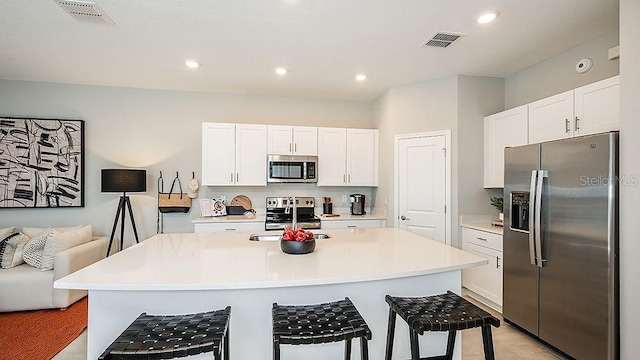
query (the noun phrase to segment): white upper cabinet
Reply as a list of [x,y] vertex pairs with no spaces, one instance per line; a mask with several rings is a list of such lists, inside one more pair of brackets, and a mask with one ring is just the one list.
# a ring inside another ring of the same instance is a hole
[[266,186],[267,131],[267,125],[228,124],[220,123],[202,123],[202,185],[227,186],[237,185],[250,186]]
[[572,137],[573,135],[574,102],[572,90],[566,92],[543,99],[529,104],[529,128],[528,141],[530,144]]
[[619,75],[560,94],[534,102],[529,104],[529,144],[547,141],[606,132],[619,129]]
[[314,156],[318,154],[317,145],[317,127],[284,126],[274,125],[267,126],[268,140],[268,154],[285,155],[299,155]]
[[267,186],[267,174],[266,164],[267,158],[267,125],[254,125],[236,124],[236,175],[235,184],[246,186]]
[[364,129],[347,129],[347,186],[378,186],[378,130]]
[[504,151],[506,147],[526,145],[528,140],[528,121],[527,104],[519,107],[496,114],[485,117],[484,122],[484,188],[500,188],[504,187]]
[[346,136],[347,130],[344,128],[318,128],[318,186],[346,186],[347,160],[347,140]]
[[320,128],[318,132],[318,186],[378,186],[378,131],[369,129]]
[[600,133],[613,130],[619,130],[619,76],[615,76],[601,81],[578,88],[574,90],[575,106],[574,133],[578,136]]
[[202,181],[203,185],[219,185],[217,186],[231,185],[235,184],[235,124],[215,123],[202,123]]

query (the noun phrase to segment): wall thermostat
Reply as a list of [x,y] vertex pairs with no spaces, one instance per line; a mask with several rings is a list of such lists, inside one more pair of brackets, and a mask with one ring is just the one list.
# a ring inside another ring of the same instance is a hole
[[575,67],[575,70],[579,73],[584,73],[588,71],[592,66],[592,60],[588,58],[584,58],[584,59],[579,60]]

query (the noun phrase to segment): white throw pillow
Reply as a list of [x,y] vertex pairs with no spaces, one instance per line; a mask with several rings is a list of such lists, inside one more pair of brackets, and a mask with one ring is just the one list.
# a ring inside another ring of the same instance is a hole
[[58,232],[50,228],[46,230],[34,236],[25,244],[23,252],[23,258],[26,263],[32,266],[37,268],[41,268],[43,251],[47,241],[53,234]]
[[15,229],[15,227],[12,227],[8,228],[0,228],[0,240],[4,239],[8,236],[14,233]]
[[58,252],[68,249],[87,242],[91,241],[92,237],[92,228],[90,224],[70,231],[61,232],[57,232],[47,237],[47,240],[43,250],[40,269],[44,271],[53,269],[55,257]]
[[23,254],[24,247],[29,240],[29,237],[22,233],[14,233],[0,242],[0,268],[6,269],[14,267],[24,263]]
[[79,225],[75,226],[69,227],[46,228],[28,227],[24,227],[21,232],[32,238],[41,233],[45,231],[50,231],[54,230],[58,232],[64,232],[74,230],[83,226],[85,225]]

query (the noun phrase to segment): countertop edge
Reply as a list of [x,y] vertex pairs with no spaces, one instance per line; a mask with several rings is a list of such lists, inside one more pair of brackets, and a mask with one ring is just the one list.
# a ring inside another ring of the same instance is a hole
[[434,274],[451,271],[461,270],[472,267],[487,264],[489,260],[483,259],[479,261],[431,269],[390,274],[336,279],[337,278],[313,279],[277,282],[260,282],[237,284],[239,283],[217,284],[181,284],[178,287],[177,284],[125,284],[116,285],[94,284],[55,281],[54,288],[59,289],[113,291],[184,291],[207,290],[235,290],[269,288],[282,288],[302,286],[315,286],[374,281],[391,280],[401,278]]
[[460,226],[463,227],[477,230],[487,232],[493,233],[499,235],[503,235],[504,230],[502,227],[494,226],[489,223],[461,223]]

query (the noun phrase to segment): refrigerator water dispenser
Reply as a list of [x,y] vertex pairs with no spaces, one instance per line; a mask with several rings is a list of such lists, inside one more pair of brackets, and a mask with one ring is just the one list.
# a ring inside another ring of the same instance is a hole
[[511,199],[511,230],[517,230],[527,232],[529,231],[529,202],[530,192],[512,192],[510,197]]

